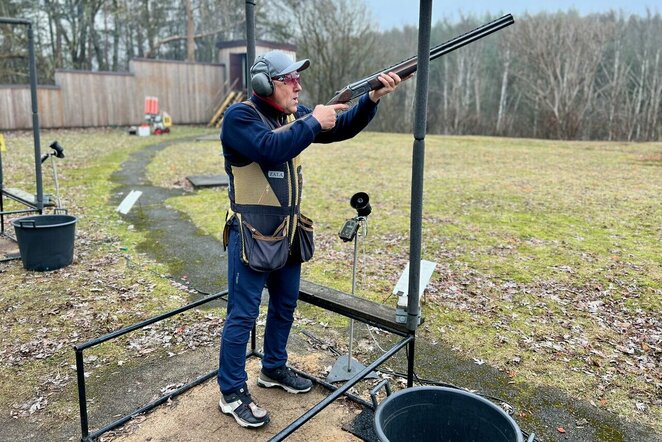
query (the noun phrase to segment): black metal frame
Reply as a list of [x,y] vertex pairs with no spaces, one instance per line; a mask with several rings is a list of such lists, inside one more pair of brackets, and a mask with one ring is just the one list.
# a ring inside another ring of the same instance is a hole
[[[212,301],[223,298],[227,295],[228,291],[224,291],[205,297],[179,308],[123,328],[78,345],[74,346],[77,372],[77,382],[81,428],[81,441],[86,442],[91,441],[103,434],[124,424],[137,415],[147,412],[186,391],[216,376],[217,370],[212,371],[149,403],[136,409],[127,415],[122,416],[97,430],[90,432],[87,405],[85,371],[83,350],[85,350],[184,312]],[[413,359],[414,335],[400,332],[380,327],[385,330],[404,337],[397,343],[393,347],[340,387],[336,386],[305,372],[292,368],[295,372],[334,392],[285,428],[270,440],[276,441],[282,440],[296,430],[342,395],[364,407],[375,410],[373,404],[348,392],[349,389],[393,356],[405,346],[409,346],[408,357],[408,365],[413,371]],[[256,326],[251,330],[250,349],[247,353],[247,357],[264,357],[257,349]]]
[[77,377],[81,430],[81,441],[92,441],[100,435],[125,423],[138,414],[146,412],[197,385],[201,384],[215,375],[216,370],[204,375],[172,392],[167,395],[147,404],[91,433],[89,431],[89,423],[88,418],[83,351],[87,349],[145,327],[191,309],[226,296],[228,292],[227,290],[205,297],[179,308],[160,315],[123,328],[78,345],[74,346],[76,362]]
[[[32,114],[35,166],[36,190],[36,201],[33,203],[13,194],[4,188],[2,162],[2,155],[0,152],[0,235],[14,241],[16,239],[5,233],[4,224],[5,216],[9,215],[25,213],[37,213],[42,214],[44,205],[41,159],[40,132],[37,97],[37,80],[33,31],[32,22],[28,20],[4,17],[0,17],[0,24],[19,25],[27,26],[28,30],[28,51]],[[5,196],[25,205],[30,208],[22,210],[4,211],[4,198]],[[18,259],[18,257],[1,260],[4,261]]]

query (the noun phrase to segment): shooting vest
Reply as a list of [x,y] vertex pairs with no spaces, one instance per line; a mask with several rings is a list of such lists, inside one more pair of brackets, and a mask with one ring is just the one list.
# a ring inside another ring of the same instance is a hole
[[[232,164],[226,159],[225,168],[229,178],[229,188],[230,210],[226,218],[226,224],[231,224],[235,217],[241,227],[243,240],[243,229],[247,228],[252,231],[254,237],[263,238],[268,241],[275,236],[286,235],[290,247],[293,241],[300,210],[302,179],[302,173],[299,155],[291,160],[277,165],[263,165],[253,162],[246,164]],[[277,128],[276,124],[261,113],[251,101],[244,101],[243,104],[252,107],[257,113],[265,124],[273,130]],[[295,120],[294,115],[288,115],[287,123]],[[247,259],[244,255],[246,251],[242,249],[242,257]]]

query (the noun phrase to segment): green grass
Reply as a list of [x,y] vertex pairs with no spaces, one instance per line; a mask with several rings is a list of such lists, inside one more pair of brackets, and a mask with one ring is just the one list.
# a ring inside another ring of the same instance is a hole
[[[653,404],[657,384],[662,384],[660,373],[651,368],[630,370],[640,356],[647,358],[649,366],[655,357],[645,336],[660,332],[659,313],[662,309],[662,269],[661,262],[662,210],[659,197],[662,193],[662,143],[567,142],[500,138],[427,136],[426,141],[422,256],[439,264],[430,285],[424,309],[427,335],[512,373],[515,382],[558,387],[624,415],[660,428],[661,406]],[[340,241],[336,236],[345,219],[355,215],[348,198],[359,190],[369,193],[373,210],[369,220],[369,236],[362,242],[358,294],[380,302],[387,299],[408,259],[412,154],[412,136],[396,134],[364,133],[352,140],[335,145],[313,145],[303,153],[305,183],[303,212],[315,220],[317,249],[315,260],[304,266],[304,278],[348,292],[351,288],[352,245]],[[201,228],[219,237],[226,202],[221,191],[205,190],[192,195],[167,201],[191,217]],[[223,165],[217,163],[218,142],[196,149],[197,164],[188,162],[192,170],[209,171],[207,161],[213,161],[213,173],[219,173]],[[178,162],[174,146],[162,154],[161,171]],[[317,320],[342,328],[346,321],[322,318],[316,309],[303,309]],[[637,344],[636,355],[625,355],[619,349],[633,342]],[[648,407],[645,413],[637,411],[635,405],[643,396]],[[603,376],[613,378],[606,392],[600,380]],[[613,360],[618,361],[619,373],[614,372]]]
[[[438,264],[422,305],[426,320],[421,332],[425,339],[442,341],[467,356],[479,358],[511,374],[514,382],[556,387],[662,431],[662,407],[653,401],[662,382],[654,336],[660,336],[659,313],[662,309],[662,204],[662,143],[566,142],[500,138],[427,136],[426,141],[422,256]],[[410,135],[363,133],[351,141],[329,145],[313,145],[303,153],[305,183],[303,212],[315,220],[317,250],[314,260],[304,266],[304,278],[348,292],[351,288],[352,244],[341,242],[336,235],[345,220],[355,215],[348,199],[358,190],[370,193],[372,209],[367,238],[362,241],[357,294],[393,306],[394,298],[387,299],[408,259],[412,140]],[[51,301],[54,305],[93,287],[88,284],[100,278],[105,287],[114,283],[112,311],[128,310],[104,326],[110,327],[165,310],[181,301],[183,294],[154,275],[166,268],[134,252],[135,246],[146,239],[144,233],[128,230],[108,203],[113,187],[109,176],[129,154],[154,139],[145,140],[110,130],[53,133],[70,154],[59,169],[64,198],[80,217],[79,228],[88,244],[83,249],[91,262],[71,285],[24,286],[26,272],[14,267],[0,274],[4,286],[10,280],[16,296],[0,296],[3,309],[15,304],[15,311],[3,319],[3,327],[13,327],[1,342],[3,347],[29,341],[31,325],[16,322],[34,312],[53,289],[63,296]],[[164,187],[181,185],[184,176],[223,173],[218,141],[184,142],[175,144],[159,152],[147,171],[150,180]],[[190,218],[203,231],[219,239],[228,202],[225,189],[205,189],[165,201]],[[24,399],[40,384],[40,373],[72,363],[64,350],[55,356],[20,368],[2,366],[1,404],[10,404],[9,393],[15,388]],[[16,161],[14,149],[7,154],[16,187],[30,186],[30,162]],[[309,306],[300,311],[335,328],[346,327],[346,320]],[[139,308],[131,309],[121,303],[122,290],[137,285],[145,296]],[[30,134],[7,137],[9,148],[30,152]],[[46,313],[41,319],[67,337],[73,330]],[[109,273],[99,277],[93,270],[107,258]],[[136,267],[126,266],[121,258],[124,253],[140,264]],[[10,381],[20,371],[27,381],[20,385]],[[102,303],[90,296],[92,310]],[[638,402],[646,405],[645,411],[637,411]],[[181,135],[205,132],[197,128]],[[82,329],[90,335],[100,330]],[[53,186],[45,172],[46,186]]]
[[[77,227],[76,259],[73,265],[57,271],[43,273],[25,271],[17,261],[0,265],[1,294],[0,303],[2,310],[0,349],[4,355],[0,367],[0,409],[18,412],[15,406],[29,401],[36,396],[54,394],[47,381],[57,376],[68,379],[61,396],[49,397],[48,416],[58,421],[68,418],[77,407],[77,398],[75,393],[73,345],[180,306],[187,301],[187,294],[157,275],[166,268],[135,252],[135,246],[144,240],[144,233],[128,229],[109,202],[115,184],[110,179],[112,174],[131,153],[155,142],[154,138],[131,137],[121,130],[44,131],[42,135],[42,152],[48,152],[47,142],[57,139],[65,150],[65,159],[58,160],[58,175],[63,205],[78,218]],[[31,132],[7,133],[7,152],[3,152],[4,185],[35,192],[33,145]],[[99,374],[108,367],[109,361],[136,357],[123,340],[119,340],[94,351],[98,356]],[[54,194],[54,185],[50,160],[43,164],[44,192]],[[176,136],[187,136],[205,133],[200,128],[180,128]],[[11,203],[5,208],[22,209],[19,205]]]

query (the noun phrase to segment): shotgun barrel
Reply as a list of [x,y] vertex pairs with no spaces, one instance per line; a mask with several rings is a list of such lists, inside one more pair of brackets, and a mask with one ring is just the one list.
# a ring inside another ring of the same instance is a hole
[[[416,56],[412,57],[346,86],[335,95],[327,104],[346,103],[373,90],[379,89],[383,86],[377,77],[382,73],[393,72],[404,78],[414,73],[417,69],[418,60]],[[510,13],[441,44],[430,49],[430,61],[442,56],[453,51],[513,24],[514,20]]]

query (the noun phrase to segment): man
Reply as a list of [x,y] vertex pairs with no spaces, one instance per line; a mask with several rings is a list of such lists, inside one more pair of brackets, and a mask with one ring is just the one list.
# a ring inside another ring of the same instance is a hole
[[[223,413],[232,415],[241,426],[255,428],[270,422],[267,410],[258,406],[249,393],[245,368],[247,342],[259,312],[262,290],[265,284],[269,291],[269,302],[264,341],[264,355],[257,385],[263,387],[279,387],[290,393],[304,393],[311,390],[312,382],[295,374],[287,365],[287,344],[299,291],[301,263],[312,257],[312,222],[300,214],[302,175],[298,155],[314,142],[327,143],[349,139],[363,130],[375,115],[380,98],[396,89],[401,80],[395,73],[382,74],[379,78],[384,87],[363,96],[351,110],[347,104],[317,105],[312,111],[299,104],[299,95],[302,90],[299,73],[310,66],[309,60],[294,61],[280,51],[271,51],[258,58],[250,71],[254,94],[248,101],[233,105],[225,113],[221,134],[225,168],[230,180],[229,191],[230,205],[223,241],[227,245],[229,294],[226,320],[221,339],[218,378],[221,395],[219,406]],[[347,111],[338,116],[337,111]]]

